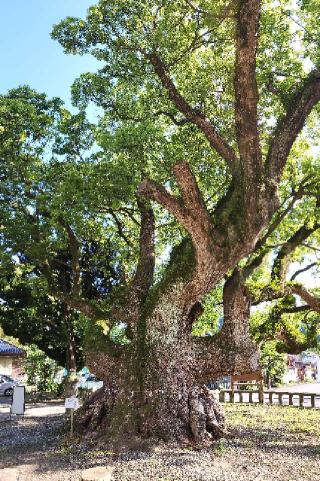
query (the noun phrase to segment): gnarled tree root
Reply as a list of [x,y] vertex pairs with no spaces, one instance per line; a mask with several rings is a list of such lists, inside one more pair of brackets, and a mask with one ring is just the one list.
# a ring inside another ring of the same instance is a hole
[[223,436],[225,424],[225,417],[221,406],[213,393],[205,387],[201,389],[196,387],[191,392],[189,396],[190,416],[190,425],[192,434],[196,443],[206,443]]

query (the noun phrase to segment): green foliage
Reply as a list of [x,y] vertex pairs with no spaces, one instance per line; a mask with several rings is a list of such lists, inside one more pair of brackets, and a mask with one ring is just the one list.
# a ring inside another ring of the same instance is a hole
[[264,344],[261,350],[260,365],[264,370],[266,374],[267,380],[272,386],[276,386],[281,384],[282,380],[287,368],[287,358],[286,354],[281,353],[277,352],[277,345],[276,341],[269,341]]
[[116,344],[121,345],[125,345],[130,343],[130,340],[127,338],[126,333],[126,327],[124,324],[120,323],[115,323],[112,327],[110,334],[110,339]]
[[313,349],[319,347],[319,337],[320,333],[319,316],[318,312],[309,311],[285,312],[286,309],[296,308],[296,299],[292,296],[288,296],[252,313],[250,324],[251,333],[255,340],[261,345],[272,341],[278,353],[289,353],[296,354],[308,349]]
[[[6,334],[18,339],[24,345],[33,343],[49,357],[61,365],[66,366],[69,334],[66,319],[65,307],[61,302],[57,301],[47,294],[45,286],[40,283],[38,278],[22,271],[18,277],[13,275],[0,277],[1,302],[0,307],[0,323]],[[70,316],[76,348],[76,356],[79,368],[83,365],[82,354],[83,333],[86,323],[86,319],[78,313],[72,312]]]
[[57,363],[45,355],[43,351],[39,350],[35,345],[26,346],[27,356],[24,364],[28,384],[37,386],[37,390],[41,392],[57,392],[61,386],[55,382],[56,373],[61,369]]
[[203,312],[196,321],[193,325],[192,334],[196,336],[203,336],[207,334],[213,335],[217,333],[221,327],[221,324],[223,317],[222,286],[220,285],[204,298],[202,302]]

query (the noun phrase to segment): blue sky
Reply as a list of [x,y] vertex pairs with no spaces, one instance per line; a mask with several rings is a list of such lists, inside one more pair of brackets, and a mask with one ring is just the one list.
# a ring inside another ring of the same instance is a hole
[[50,33],[53,25],[67,16],[75,16],[84,17],[89,6],[97,2],[94,0],[0,0],[0,84],[0,93],[4,93],[9,89],[26,83],[40,92],[46,92],[50,97],[55,96],[61,97],[70,108],[70,87],[74,79],[83,72],[97,70],[97,61],[89,56],[79,56],[65,55],[59,43],[50,39]]

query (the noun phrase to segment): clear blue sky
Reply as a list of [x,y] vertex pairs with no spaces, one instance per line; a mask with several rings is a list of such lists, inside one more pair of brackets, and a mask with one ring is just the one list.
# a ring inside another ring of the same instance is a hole
[[96,0],[0,0],[0,93],[4,93],[9,89],[26,83],[40,92],[45,92],[50,96],[60,96],[70,108],[70,87],[74,80],[80,73],[97,70],[97,62],[90,56],[82,56],[65,55],[59,43],[51,39],[50,34],[53,25],[67,16],[84,17],[88,7],[96,3]]

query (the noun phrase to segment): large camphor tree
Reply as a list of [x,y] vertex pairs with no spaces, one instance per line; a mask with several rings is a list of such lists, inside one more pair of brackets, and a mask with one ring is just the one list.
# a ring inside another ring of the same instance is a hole
[[[259,367],[257,351],[249,336],[247,297],[242,289],[226,291],[224,302],[224,324],[218,335],[211,337],[194,337],[191,329],[202,311],[201,300],[254,251],[279,209],[279,192],[286,165],[297,165],[301,180],[308,169],[291,148],[299,136],[316,137],[316,106],[320,98],[320,82],[317,13],[314,2],[300,2],[289,11],[285,2],[246,0],[227,2],[176,0],[165,1],[103,0],[89,9],[87,19],[68,18],[54,28],[53,35],[70,53],[92,53],[102,64],[97,74],[85,74],[74,84],[74,98],[80,107],[92,100],[104,110],[98,142],[107,146],[113,163],[131,162],[132,184],[137,186],[137,203],[140,214],[140,253],[135,272],[126,288],[114,293],[112,306],[104,320],[106,324],[124,326],[126,338],[118,344],[106,331],[102,343],[92,345],[91,368],[106,381],[107,390],[86,406],[85,425],[102,425],[108,436],[126,434],[173,439],[193,438],[197,441],[205,441],[221,433],[223,422],[218,408],[203,384],[208,380],[223,374],[253,371]],[[155,282],[155,206],[161,206],[183,228],[184,238],[172,251],[170,260]],[[85,305],[78,302],[79,310]]]

